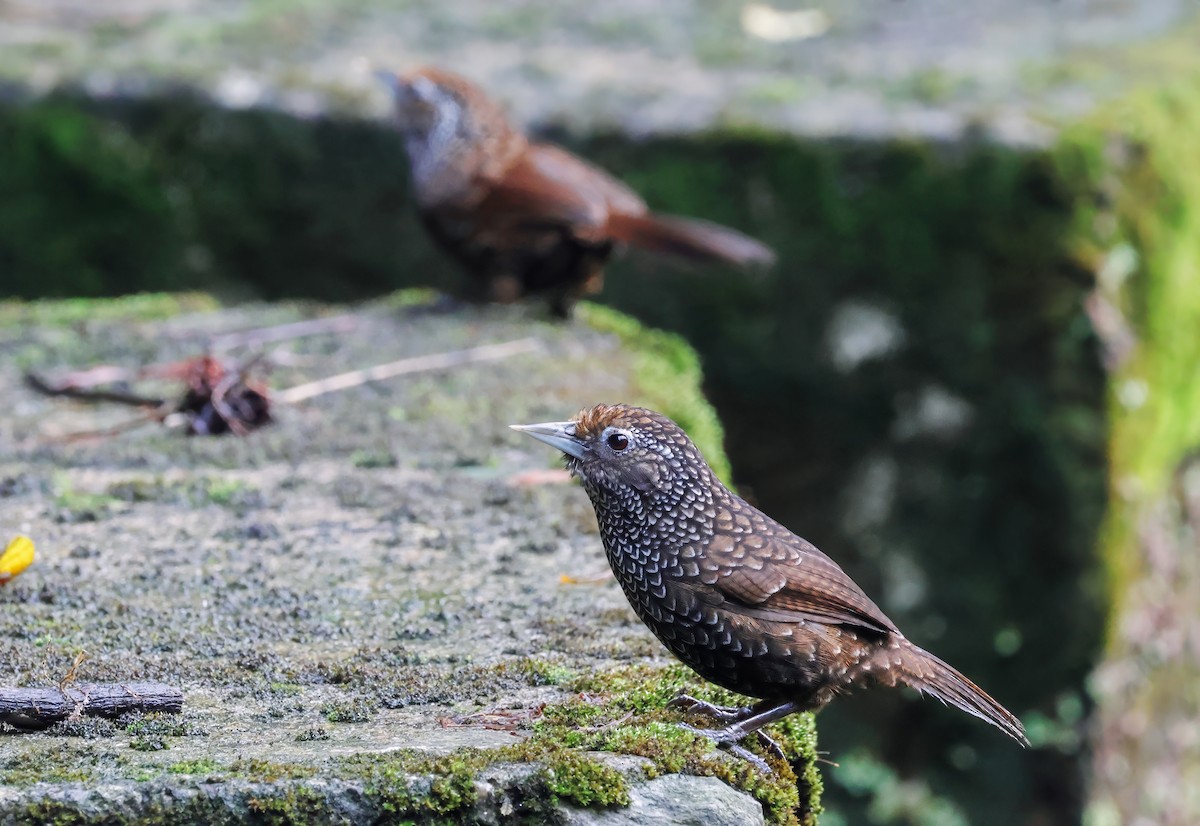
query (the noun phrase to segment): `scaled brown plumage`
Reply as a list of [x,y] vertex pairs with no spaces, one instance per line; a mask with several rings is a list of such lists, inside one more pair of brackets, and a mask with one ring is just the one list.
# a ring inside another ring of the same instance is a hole
[[475,277],[481,299],[505,302],[533,293],[546,296],[557,313],[566,315],[577,298],[600,290],[604,265],[620,243],[699,261],[725,261],[742,265],[771,263],[775,256],[768,247],[734,230],[704,221],[651,214],[637,193],[602,170],[556,146],[531,141],[510,125],[501,109],[481,89],[464,78],[439,68],[423,67],[401,78],[386,72],[378,73],[393,89],[396,125],[404,136],[418,209],[431,236]]
[[819,709],[838,694],[866,684],[907,685],[991,723],[1022,744],[1028,744],[1018,719],[954,668],[908,641],[892,622],[830,557],[733,493],[716,478],[693,443],[675,423],[654,411],[620,405],[599,405],[581,412],[574,420],[515,427],[561,450],[593,503],[609,563],[636,613],[673,654],[709,681],[764,702],[744,711],[705,708],[730,724],[722,730],[705,732],[722,746],[762,764],[738,743],[765,725],[797,711]]

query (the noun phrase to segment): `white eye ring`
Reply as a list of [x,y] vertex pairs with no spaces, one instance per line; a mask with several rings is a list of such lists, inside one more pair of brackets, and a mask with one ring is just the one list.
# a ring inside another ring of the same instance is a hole
[[608,428],[602,435],[602,440],[605,445],[616,454],[624,451],[630,447],[633,442],[631,434],[626,431],[615,428]]

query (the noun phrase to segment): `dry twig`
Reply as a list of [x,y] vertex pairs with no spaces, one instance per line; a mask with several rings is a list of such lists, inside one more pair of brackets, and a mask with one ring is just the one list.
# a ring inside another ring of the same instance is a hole
[[135,683],[99,684],[82,683],[62,688],[58,686],[43,688],[0,688],[0,721],[24,730],[38,730],[74,716],[96,716],[114,718],[128,712],[152,712],[179,713],[183,707],[183,693],[178,689],[162,683],[139,682]]
[[274,398],[281,403],[297,403],[320,395],[406,374],[442,369],[484,361],[495,360],[535,351],[541,346],[535,338],[525,338],[503,343],[404,359],[363,369],[351,371],[300,385],[275,393]]

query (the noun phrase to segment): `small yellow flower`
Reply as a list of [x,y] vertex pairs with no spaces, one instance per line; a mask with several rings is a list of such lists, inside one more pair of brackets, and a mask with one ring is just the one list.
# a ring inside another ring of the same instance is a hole
[[25,570],[34,560],[35,550],[33,541],[25,536],[17,535],[8,545],[0,557],[0,585],[4,584]]

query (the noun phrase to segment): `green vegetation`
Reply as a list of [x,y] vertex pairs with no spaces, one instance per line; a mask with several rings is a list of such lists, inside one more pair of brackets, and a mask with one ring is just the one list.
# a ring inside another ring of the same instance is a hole
[[60,521],[71,522],[97,521],[104,518],[111,507],[118,502],[115,498],[107,494],[78,490],[67,474],[58,474],[55,479],[55,504],[59,510],[58,517]]
[[204,494],[208,501],[218,505],[229,507],[244,507],[249,505],[261,503],[261,495],[255,490],[244,482],[236,479],[224,478],[214,478],[206,481]]
[[125,729],[127,734],[140,737],[169,737],[202,736],[206,733],[189,723],[183,715],[154,712],[140,716],[126,724]]
[[316,823],[327,821],[329,816],[325,796],[316,790],[302,786],[295,786],[288,789],[278,796],[264,797],[252,797],[246,803],[256,822],[261,822],[270,826],[289,826],[293,824]]
[[[202,288],[232,297],[244,296],[248,288],[266,295],[361,296],[417,284],[402,274],[429,271],[429,266],[395,267],[400,251],[433,260],[419,229],[396,219],[407,212],[405,163],[395,134],[366,125],[319,121],[299,129],[288,116],[263,112],[221,112],[198,99],[174,98],[122,103],[116,113],[65,95],[22,106],[0,106],[0,145],[8,147],[0,178],[0,267],[5,274],[3,294],[13,297],[75,297]],[[141,299],[152,310],[162,299]],[[352,228],[355,241],[347,244],[346,230]],[[346,277],[330,280],[331,271]]]
[[1108,670],[1135,669],[1140,678],[1123,686],[1097,685],[1107,739],[1097,750],[1135,749],[1142,757],[1114,776],[1111,771],[1097,774],[1089,814],[1092,823],[1123,822],[1137,817],[1164,822],[1193,820],[1200,812],[1200,802],[1184,793],[1159,797],[1147,792],[1151,777],[1171,777],[1172,789],[1190,788],[1200,776],[1200,759],[1141,736],[1122,734],[1125,720],[1140,720],[1149,732],[1168,732],[1200,711],[1192,687],[1200,680],[1200,659],[1192,652],[1161,658],[1143,632],[1133,631],[1151,615],[1157,628],[1184,627],[1195,622],[1195,569],[1186,558],[1195,552],[1195,513],[1187,477],[1200,449],[1200,226],[1200,164],[1187,137],[1200,127],[1200,75],[1194,67],[1194,50],[1188,50],[1186,71],[1170,61],[1182,62],[1179,50],[1166,49],[1146,60],[1152,65],[1170,64],[1172,81],[1127,97],[1100,112],[1094,123],[1069,133],[1060,147],[1061,166],[1102,193],[1079,216],[1080,255],[1091,260],[1098,275],[1095,302],[1097,322],[1105,339],[1110,372],[1107,405],[1109,417],[1109,505],[1100,544],[1112,606],[1107,631]]
[[42,782],[86,782],[93,777],[97,763],[102,759],[97,751],[89,745],[82,746],[61,740],[54,748],[44,751],[38,764],[13,759],[0,762],[0,785],[19,786]]
[[1129,567],[1138,556],[1130,547],[1140,512],[1164,495],[1181,461],[1200,444],[1200,382],[1196,381],[1200,349],[1200,165],[1184,136],[1200,126],[1200,75],[1191,74],[1164,88],[1131,96],[1103,111],[1096,122],[1070,132],[1060,149],[1062,166],[1104,194],[1104,201],[1080,214],[1081,254],[1092,258],[1099,274],[1099,295],[1114,308],[1133,337],[1116,357],[1109,395],[1112,502],[1122,504],[1109,510],[1103,546],[1116,602],[1133,573]]
[[220,768],[220,764],[216,761],[210,758],[196,758],[198,759],[180,761],[169,765],[166,770],[170,773],[174,774],[197,775],[207,775],[216,773]]
[[330,723],[362,723],[369,722],[377,711],[376,703],[360,697],[353,697],[346,700],[336,701],[323,704],[320,710],[323,717]]
[[[0,327],[19,325],[70,325],[117,320],[128,322],[141,322],[161,320],[182,314],[216,309],[217,302],[206,293],[143,293],[112,298],[73,298],[0,303]],[[39,289],[31,292],[35,296],[45,294]],[[72,281],[70,288],[74,289],[78,286]]]
[[[790,760],[786,764],[768,756],[776,775],[766,778],[750,765],[717,753],[710,742],[673,724],[684,718],[665,706],[680,690],[717,703],[744,705],[747,700],[701,682],[680,665],[665,668],[631,667],[567,678],[561,685],[577,695],[565,702],[548,704],[521,743],[495,749],[466,749],[441,758],[408,752],[356,756],[342,760],[336,773],[345,779],[363,779],[369,796],[396,817],[452,816],[475,803],[474,779],[491,766],[513,763],[536,763],[540,768],[530,781],[529,794],[564,800],[582,806],[619,806],[628,804],[628,780],[619,772],[588,753],[610,752],[641,756],[651,761],[651,775],[674,772],[716,777],[757,797],[772,824],[813,824],[820,811],[821,780],[816,769],[816,737],[811,715],[797,715],[771,728]],[[423,778],[435,777],[430,785]]]

